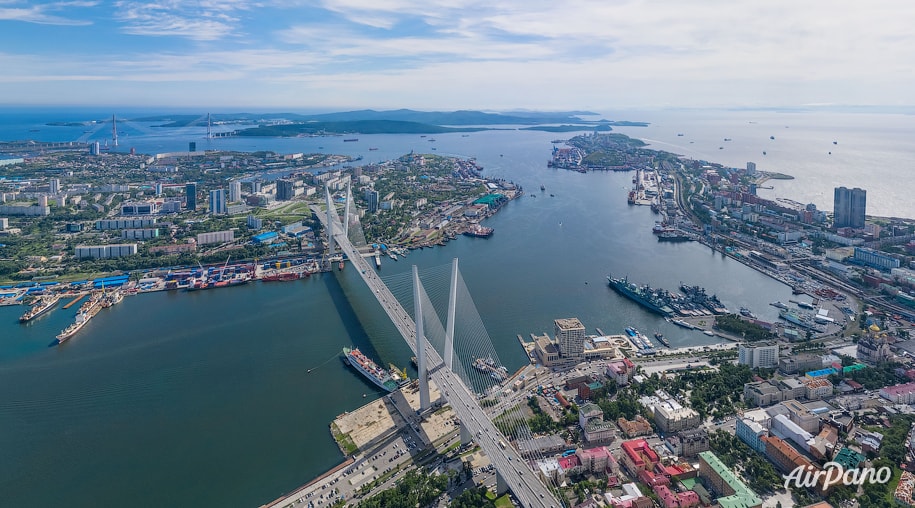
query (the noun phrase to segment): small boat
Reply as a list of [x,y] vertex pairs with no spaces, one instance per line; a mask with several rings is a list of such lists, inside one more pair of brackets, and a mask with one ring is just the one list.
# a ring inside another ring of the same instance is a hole
[[769,136],[771,137],[768,139],[773,140],[776,138],[774,136]]
[[343,270],[344,266],[344,262],[342,261],[340,261],[338,265],[338,270]]
[[708,336],[713,336],[715,335],[713,331],[709,330],[704,330],[703,333]]
[[545,191],[545,186],[543,185],[541,185],[540,188],[541,191]]

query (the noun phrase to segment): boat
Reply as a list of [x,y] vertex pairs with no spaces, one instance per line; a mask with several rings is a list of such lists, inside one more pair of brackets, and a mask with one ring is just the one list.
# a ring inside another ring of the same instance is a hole
[[376,147],[371,147],[370,146],[369,151],[376,151],[379,149]]
[[773,140],[776,138],[774,136],[769,136],[771,137],[768,139]]
[[823,323],[817,323],[813,315],[809,313],[800,312],[787,309],[781,309],[779,312],[779,317],[790,323],[806,328],[822,332],[826,330],[826,328]]
[[747,317],[751,319],[756,319],[757,317],[756,315],[747,308],[746,307],[742,307],[738,310],[742,316]]
[[540,188],[541,191],[545,191],[545,186],[543,185],[541,185]]
[[499,382],[504,381],[508,376],[508,371],[504,366],[496,364],[493,358],[490,356],[486,358],[475,358],[473,362],[473,367],[478,370],[488,374],[493,379]]
[[261,280],[266,282],[273,281],[287,281],[296,280],[302,278],[302,274],[295,272],[280,272],[271,274],[261,277]]
[[60,295],[53,295],[41,297],[38,302],[19,318],[19,323],[25,323],[46,313],[52,309],[60,300]]
[[654,334],[655,339],[660,343],[666,347],[670,348],[670,344],[669,342],[664,336],[662,333],[656,331]]
[[122,301],[123,297],[123,293],[119,289],[109,293],[104,293],[101,302],[101,307],[106,308],[112,307],[116,305]]
[[348,348],[344,347],[342,351],[343,353],[343,361],[352,367],[374,384],[380,388],[389,392],[392,392],[410,381],[406,377],[401,372],[396,369],[384,370],[372,360],[366,356],[357,348]]
[[630,205],[634,205],[636,201],[636,195],[635,191],[630,191],[628,195],[627,202]]
[[777,302],[771,302],[770,305],[781,309],[788,309],[788,306],[785,304],[779,301],[775,301]]
[[342,141],[347,142],[356,142],[360,139],[356,138],[349,138]]
[[682,231],[676,230],[669,231],[663,231],[656,234],[658,241],[673,242],[681,242],[692,241],[694,240],[693,236],[689,234]]
[[726,142],[729,142],[733,140],[730,138],[724,138],[725,143]]
[[380,269],[381,267],[380,253],[376,251],[374,258],[375,258],[375,262],[376,268]]
[[713,336],[716,334],[711,330],[703,330],[703,333],[708,336]]
[[638,286],[628,281],[628,278],[617,279],[608,275],[607,278],[610,286],[620,294],[641,305],[651,311],[666,317],[672,315],[674,311],[667,303],[666,299],[660,290],[656,290],[647,285],[642,286]]
[[678,133],[677,135],[678,137],[682,137],[685,135],[682,133]]
[[727,314],[728,310],[713,293],[710,297],[704,288],[697,286],[692,286],[681,283],[680,289],[686,297],[686,301],[691,304],[704,308],[716,315]]
[[669,321],[677,326],[679,326],[688,329],[694,329],[695,327],[691,324],[685,321],[678,319],[673,319]]
[[343,270],[345,265],[344,266],[344,261],[341,260],[338,265],[338,271],[342,271]]
[[483,226],[479,224],[474,224],[468,229],[463,232],[463,235],[472,237],[487,238],[491,236],[494,232],[494,228],[488,227]]
[[79,330],[87,324],[89,320],[97,314],[102,307],[101,303],[104,296],[102,293],[97,293],[88,301],[81,306],[73,324],[70,325],[57,335],[55,340],[51,345],[59,345],[73,337]]

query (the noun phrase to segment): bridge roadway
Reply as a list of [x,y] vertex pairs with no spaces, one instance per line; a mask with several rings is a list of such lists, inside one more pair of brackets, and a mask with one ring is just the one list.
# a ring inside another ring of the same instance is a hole
[[[443,360],[437,351],[426,341],[425,350],[429,375],[459,418],[461,423],[487,455],[507,486],[524,507],[537,508],[557,508],[563,506],[525,463],[515,448],[511,446],[478,404],[475,397],[456,374],[444,366]],[[334,237],[338,246],[345,253],[414,353],[416,352],[415,323],[377,274],[375,270],[360,254],[342,232],[342,224],[334,220]],[[326,216],[319,210],[315,210],[327,232]],[[505,443],[504,449],[500,443]]]

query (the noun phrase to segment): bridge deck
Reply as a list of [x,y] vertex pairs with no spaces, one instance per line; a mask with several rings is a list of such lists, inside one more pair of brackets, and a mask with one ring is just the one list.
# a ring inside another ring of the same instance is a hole
[[[487,455],[516,498],[526,507],[555,507],[563,506],[525,463],[514,447],[508,445],[503,449],[499,443],[505,439],[477,402],[473,394],[453,371],[440,367],[444,362],[438,352],[426,341],[425,350],[430,376],[467,429]],[[314,210],[326,231],[332,234],[337,244],[349,259],[413,352],[416,353],[415,323],[373,268],[360,254],[344,234],[342,224],[336,219],[332,225],[327,224],[326,216],[319,210]]]

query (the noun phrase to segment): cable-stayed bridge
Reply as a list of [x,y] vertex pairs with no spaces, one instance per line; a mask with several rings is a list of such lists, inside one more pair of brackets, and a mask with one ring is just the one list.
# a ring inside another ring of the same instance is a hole
[[[465,367],[467,355],[493,360],[493,364],[498,365],[498,358],[460,275],[456,259],[451,267],[447,319],[443,327],[414,265],[409,284],[404,276],[392,284],[395,288],[412,287],[413,316],[408,313],[401,302],[411,300],[402,290],[399,300],[350,239],[355,237],[363,246],[365,242],[352,201],[351,190],[347,188],[344,210],[344,221],[340,219],[330,191],[325,188],[326,212],[316,211],[326,231],[330,257],[334,258],[337,246],[346,255],[416,357],[419,371],[420,411],[428,411],[431,405],[428,383],[432,381],[460,419],[462,443],[473,439],[483,449],[498,472],[497,479],[500,489],[509,489],[523,506],[543,508],[564,506],[525,461],[479,405],[475,392],[493,384],[492,373]],[[501,418],[500,426],[520,438],[532,438],[531,433],[520,411],[510,411]],[[458,313],[458,301],[463,305]]]

